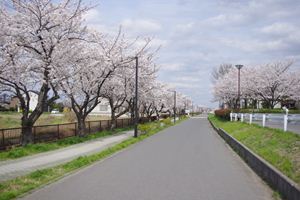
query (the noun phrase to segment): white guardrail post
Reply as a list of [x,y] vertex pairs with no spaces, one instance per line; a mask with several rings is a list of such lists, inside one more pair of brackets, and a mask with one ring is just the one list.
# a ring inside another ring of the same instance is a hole
[[250,113],[249,120],[249,124],[252,124],[252,119],[253,115],[251,114]]
[[286,132],[287,131],[288,119],[288,115],[284,115],[284,131]]
[[237,121],[237,113],[235,113],[235,121]]
[[265,127],[266,117],[265,113],[264,115],[263,113],[263,117],[262,121],[263,119],[262,123],[263,127]]
[[230,121],[233,121],[233,113],[231,111],[230,116]]
[[244,122],[244,114],[241,114],[241,122]]

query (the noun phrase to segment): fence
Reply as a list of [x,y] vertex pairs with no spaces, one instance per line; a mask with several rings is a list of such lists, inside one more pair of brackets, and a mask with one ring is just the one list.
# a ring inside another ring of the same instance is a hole
[[[33,135],[33,139],[34,143],[47,142],[57,140],[77,135],[77,122],[74,123],[70,123],[50,125],[33,126],[32,129]],[[21,137],[22,127],[18,128],[0,129],[0,150],[3,150],[13,146],[21,145]],[[111,120],[103,120],[99,121],[86,121],[86,128],[89,134],[109,129],[111,125]],[[133,121],[129,118],[122,119],[117,119],[116,128],[120,128],[127,127],[133,125]],[[144,118],[140,118],[140,122],[144,122],[147,120]]]
[[262,127],[269,126],[276,128],[280,128],[286,131],[290,128],[295,129],[297,133],[298,132],[300,131],[300,114],[278,114],[258,113],[230,113],[230,120],[233,121],[237,121],[239,120],[243,122],[247,122],[247,120],[250,124],[255,123],[261,123]]

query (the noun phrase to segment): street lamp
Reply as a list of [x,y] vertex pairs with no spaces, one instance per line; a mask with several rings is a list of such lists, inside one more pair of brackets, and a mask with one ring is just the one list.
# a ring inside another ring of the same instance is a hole
[[138,137],[138,124],[139,118],[138,114],[139,116],[138,109],[138,58],[137,56],[134,58],[136,62],[136,66],[135,83],[135,94],[134,109],[135,115],[134,113],[135,118],[134,123],[134,137]]
[[176,92],[174,89],[174,125],[176,121]]
[[240,65],[235,65],[235,66],[238,70],[238,97],[237,102],[238,100],[237,106],[238,112],[240,109],[240,71],[243,66],[244,65],[238,64]]

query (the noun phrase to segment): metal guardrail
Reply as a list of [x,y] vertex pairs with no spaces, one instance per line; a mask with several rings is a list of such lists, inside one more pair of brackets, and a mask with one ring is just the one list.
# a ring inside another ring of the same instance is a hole
[[[32,129],[34,143],[44,142],[48,142],[65,138],[70,137],[77,135],[77,123],[75,122],[73,123],[58,124],[50,125],[45,125],[33,126]],[[0,129],[0,150],[4,150],[13,146],[17,146],[21,145],[22,134],[22,127],[14,128]],[[88,134],[96,133],[96,132],[110,129],[111,120],[101,120],[97,121],[86,121],[86,130]],[[122,119],[117,119],[116,124],[116,128],[121,128],[131,126],[133,123],[130,118],[126,118]],[[143,118],[139,118],[141,123],[146,122],[147,119]]]
[[248,122],[251,124],[254,122],[261,122],[262,126],[265,127],[267,122],[273,122],[279,124],[277,125],[282,125],[282,129],[285,131],[287,131],[289,124],[298,125],[300,126],[300,114],[282,114],[264,113],[231,113],[230,116],[230,120],[233,121],[237,121]]

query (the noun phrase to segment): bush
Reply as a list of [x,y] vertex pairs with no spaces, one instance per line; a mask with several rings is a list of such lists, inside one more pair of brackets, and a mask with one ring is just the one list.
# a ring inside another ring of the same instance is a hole
[[149,132],[152,128],[152,125],[150,123],[147,123],[143,124],[139,124],[138,126],[138,130],[142,131],[141,132],[141,134],[145,134]]
[[169,118],[162,120],[162,124],[163,123],[168,126],[169,125],[173,124],[172,123],[171,119]]
[[229,120],[230,119],[230,115],[231,111],[230,109],[218,109],[220,110],[215,110],[215,116],[216,116],[223,119]]

